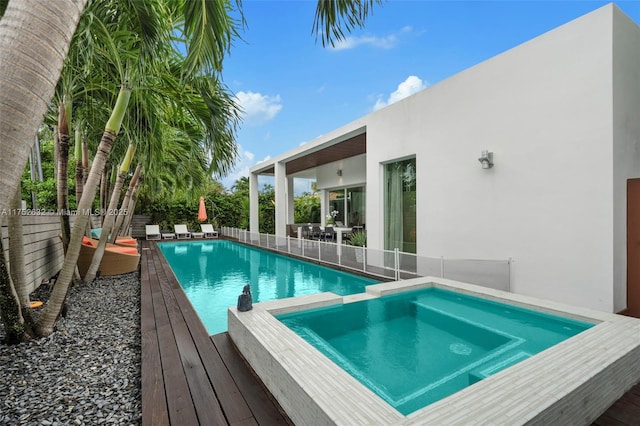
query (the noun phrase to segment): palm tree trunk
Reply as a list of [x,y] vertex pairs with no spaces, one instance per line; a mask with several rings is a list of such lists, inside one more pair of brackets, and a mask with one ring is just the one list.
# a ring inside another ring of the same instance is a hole
[[24,322],[21,311],[19,302],[8,271],[2,238],[0,238],[0,316],[4,326],[5,334],[5,344],[16,344],[22,341],[25,336]]
[[[29,287],[26,279],[25,266],[23,234],[23,223],[21,214],[10,214],[8,217],[9,253],[10,274],[17,297],[20,304],[27,332],[29,332],[33,324],[29,296]],[[15,212],[21,210],[21,188],[19,184],[18,189],[12,198],[11,203],[11,212]]]
[[113,230],[112,235],[123,235],[127,227],[123,228],[123,224],[129,216],[133,214],[133,213],[129,208],[134,187],[137,185],[142,168],[142,164],[138,164],[132,177],[127,190],[121,206],[121,211],[116,220]]
[[106,201],[108,193],[109,181],[109,164],[105,163],[102,171],[100,185],[100,197],[99,195],[100,203],[100,208],[103,212],[106,208]]
[[115,221],[116,216],[114,212],[117,208],[123,184],[125,177],[125,173],[120,173],[117,179],[113,190],[108,209],[107,209],[102,226],[101,233],[98,245],[95,250],[89,267],[84,278],[84,282],[88,283],[93,281],[95,278],[104,254],[105,249]]
[[116,232],[112,232],[113,226],[117,217],[121,217],[116,212],[118,206],[123,184],[130,167],[131,161],[135,152],[135,145],[130,143],[123,161],[120,167],[110,201],[102,227],[101,234],[98,245],[93,255],[91,263],[84,278],[84,282],[92,282],[95,278],[103,257],[107,242],[110,240],[109,236],[113,235],[113,242],[117,237]]
[[36,325],[36,332],[38,336],[46,336],[52,333],[55,324],[62,311],[80,252],[82,239],[90,220],[90,210],[93,203],[102,171],[120,128],[130,95],[130,88],[121,88],[111,117],[106,126],[87,180],[82,197],[78,204],[78,213],[71,234],[69,249],[65,257],[63,265],[49,300]]
[[85,176],[83,165],[83,147],[82,136],[79,128],[76,128],[75,135],[75,147],[74,151],[75,161],[75,181],[76,206],[82,195]]
[[4,15],[0,21],[0,75],[2,79],[0,86],[0,153],[0,210],[6,208],[16,189],[27,160],[32,142],[54,92],[74,32],[87,0],[65,0],[47,1],[26,0],[22,1],[10,1]]
[[138,191],[140,187],[141,181],[139,177],[132,191],[130,199],[126,207],[126,216],[120,231],[121,235],[125,235],[126,231],[130,226],[134,215],[137,198]]
[[57,141],[58,145],[57,169],[56,176],[57,204],[61,225],[61,230],[64,253],[68,250],[70,231],[69,201],[68,194],[68,171],[69,149],[69,113],[70,109],[64,97],[59,106]]

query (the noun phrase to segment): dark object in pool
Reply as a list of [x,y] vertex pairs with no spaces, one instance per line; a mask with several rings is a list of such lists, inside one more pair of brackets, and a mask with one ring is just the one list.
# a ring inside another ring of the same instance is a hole
[[252,309],[252,298],[249,284],[244,286],[242,294],[238,296],[238,300],[237,307],[238,311],[243,312],[248,311]]

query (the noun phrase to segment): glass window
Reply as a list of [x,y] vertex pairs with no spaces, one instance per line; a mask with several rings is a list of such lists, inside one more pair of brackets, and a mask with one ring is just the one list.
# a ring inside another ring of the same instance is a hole
[[416,160],[414,158],[384,165],[385,193],[384,197],[385,249],[390,250],[397,248],[401,251],[409,253],[416,253]]
[[357,226],[365,226],[366,221],[365,194],[365,187],[347,188],[347,209],[349,217],[346,225],[350,227]]
[[359,226],[365,226],[366,220],[366,207],[365,196],[366,192],[365,187],[354,187],[352,188],[342,188],[329,191],[329,197],[328,214],[334,211],[338,212],[335,218],[336,222],[348,227]]
[[329,192],[329,201],[328,212],[325,214],[331,214],[331,212],[336,211],[338,212],[334,220],[337,222],[345,222],[345,189],[340,189],[338,190],[333,190]]

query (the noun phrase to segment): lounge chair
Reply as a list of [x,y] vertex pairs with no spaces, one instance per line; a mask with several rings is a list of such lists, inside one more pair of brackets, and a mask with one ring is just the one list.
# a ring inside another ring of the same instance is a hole
[[[140,255],[135,247],[125,247],[107,243],[98,271],[101,276],[119,275],[136,271],[140,260]],[[95,251],[98,244],[98,240],[88,238],[84,236],[77,263],[79,274],[84,277],[91,263]]]
[[177,239],[189,239],[192,237],[191,232],[189,232],[186,225],[184,224],[175,224],[174,227],[175,234]]
[[216,238],[219,236],[217,231],[213,228],[212,224],[201,224],[201,229],[204,235],[204,238]]
[[160,240],[161,238],[161,233],[159,227],[159,225],[147,225],[145,226],[146,230],[146,239],[149,240]]
[[[138,243],[137,239],[133,238],[130,236],[117,236],[115,241],[113,243],[120,246],[131,247],[137,247],[137,243]],[[95,228],[91,230],[91,239],[100,240],[102,228]],[[159,238],[149,238],[149,229],[147,229],[147,239],[159,239]],[[154,234],[151,234],[153,237]]]
[[115,245],[127,247],[137,247],[138,242],[137,239],[133,238],[129,236],[118,236],[114,242]]

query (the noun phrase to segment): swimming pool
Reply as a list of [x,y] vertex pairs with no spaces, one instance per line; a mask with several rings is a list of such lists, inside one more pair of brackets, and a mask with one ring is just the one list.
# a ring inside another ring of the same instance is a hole
[[[345,425],[366,424],[403,426],[433,424],[590,424],[640,379],[640,320],[633,318],[583,308],[435,277],[424,277],[368,286],[364,294],[342,296],[325,293],[295,298],[257,303],[251,312],[239,312],[233,308],[229,310],[229,335],[244,357],[295,424]],[[543,351],[506,368],[408,415],[401,413],[277,319],[280,315],[323,307],[338,306],[432,287],[444,289],[510,305],[595,324],[590,328]]]
[[278,319],[354,377],[403,414],[407,415],[542,351],[593,326],[592,324],[512,306],[437,288],[430,288],[375,299],[281,315]]
[[254,303],[330,291],[337,294],[346,295],[364,292],[365,286],[378,282],[374,280],[358,276],[225,240],[209,241],[167,242],[158,244],[188,298],[210,334],[216,334],[227,330],[227,307],[236,306],[238,296],[246,284],[250,284]]

